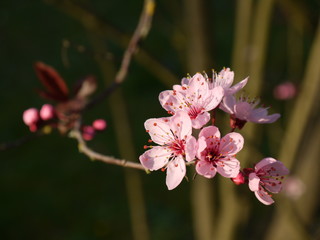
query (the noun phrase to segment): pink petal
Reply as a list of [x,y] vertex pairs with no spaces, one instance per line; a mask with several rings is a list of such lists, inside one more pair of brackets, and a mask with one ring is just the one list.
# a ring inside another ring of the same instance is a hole
[[194,160],[196,154],[197,148],[197,142],[195,138],[196,137],[190,136],[189,136],[186,141],[185,150],[186,157],[186,161],[189,161],[187,162]]
[[226,94],[230,95],[234,94],[240,90],[247,84],[248,78],[248,77],[238,83],[236,84],[232,87],[228,89],[227,89],[225,94],[228,95]]
[[210,114],[207,112],[202,112],[204,113],[200,114],[195,118],[197,119],[192,119],[192,127],[196,129],[200,129],[202,127],[207,123],[209,122],[210,118]]
[[159,119],[155,118],[151,119],[148,119],[145,123],[145,128],[149,134],[153,142],[158,143],[156,144],[163,145],[172,142],[174,139],[174,137],[169,126],[169,122],[167,123],[163,120],[165,119],[158,118]]
[[230,178],[234,178],[239,174],[240,168],[240,162],[235,158],[231,158],[223,161],[218,162],[217,166],[217,170],[223,177]]
[[157,146],[147,151],[139,157],[139,159],[142,165],[146,168],[152,171],[155,170],[157,170],[163,167],[167,164],[169,159],[171,156],[172,152],[165,147]]
[[170,127],[174,135],[178,137],[178,139],[185,139],[192,134],[192,127],[191,120],[189,116],[186,112],[182,111],[178,111],[171,119],[170,123]]
[[224,89],[220,86],[218,86],[214,88],[208,93],[209,95],[208,97],[209,101],[206,105],[205,107],[205,111],[210,111],[214,109],[219,105],[222,100],[222,99],[224,96]]
[[254,192],[255,194],[255,195],[259,201],[266,205],[270,205],[270,204],[274,203],[274,201],[271,197],[265,190],[261,188],[260,190]]
[[174,96],[174,91],[170,90],[168,90],[161,92],[159,95],[159,99],[160,103],[164,109],[168,111],[175,112],[176,108],[179,104],[178,100],[177,99],[175,94]]
[[232,95],[226,95],[223,99],[219,107],[222,110],[229,114],[234,114],[235,112],[234,107],[235,109],[236,101],[236,100],[234,96]]
[[241,134],[233,132],[226,135],[221,139],[220,143],[219,152],[224,155],[234,155],[240,151],[243,147],[244,141],[244,139]]
[[236,118],[243,120],[248,120],[248,117],[251,116],[252,109],[250,104],[247,102],[238,102],[235,106],[234,108],[235,112]]
[[259,123],[272,123],[279,119],[280,115],[281,114],[276,114],[268,115],[268,113],[266,109],[264,108],[259,108],[252,110],[252,111],[250,115],[248,120],[252,122]]
[[250,173],[249,176],[249,189],[252,191],[258,191],[260,186],[259,187],[260,179],[255,173]]
[[256,172],[260,169],[267,165],[271,164],[275,162],[277,162],[277,160],[273,158],[267,157],[269,158],[265,158],[263,159],[255,165],[255,170]]
[[262,180],[264,184],[264,188],[270,192],[275,193],[279,193],[281,191],[282,187],[282,182],[278,180],[271,178],[267,178],[269,179],[264,179]]
[[209,146],[211,142],[216,142],[216,140],[220,140],[220,132],[218,128],[214,126],[207,126],[209,127],[205,127],[200,131],[199,135],[199,139],[200,137],[204,137],[205,139]]
[[278,161],[277,161],[275,162],[274,162],[261,168],[264,172],[267,172],[267,175],[270,176],[281,176],[289,174],[289,170],[284,166],[282,162]]
[[197,143],[198,147],[197,152],[197,157],[200,159],[202,159],[201,153],[206,149],[207,145],[206,140],[204,136],[202,136],[198,138],[198,142]]
[[183,156],[178,156],[167,165],[167,171],[166,184],[168,188],[168,190],[171,190],[175,188],[180,184],[184,177],[186,173],[186,168],[185,163],[182,157]]
[[229,70],[231,69],[230,68],[226,68],[226,69],[221,70],[218,75],[219,80],[224,82],[224,83],[222,87],[227,88],[228,88],[232,85],[234,78],[234,72]]
[[203,176],[207,178],[213,178],[216,174],[217,171],[215,167],[210,163],[206,161],[198,161],[196,165],[196,171],[198,174]]

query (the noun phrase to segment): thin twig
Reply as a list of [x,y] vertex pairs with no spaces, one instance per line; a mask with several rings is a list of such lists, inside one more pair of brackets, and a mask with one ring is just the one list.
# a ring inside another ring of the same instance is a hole
[[78,123],[76,127],[70,132],[70,136],[76,139],[78,142],[79,151],[87,156],[92,160],[98,160],[108,164],[116,165],[124,167],[132,168],[147,171],[140,163],[137,163],[121,159],[119,159],[109,156],[104,155],[100,153],[98,153],[89,148],[83,138],[79,129],[80,127],[80,123]]
[[0,144],[0,151],[4,151],[15,147],[18,147],[23,144],[34,139],[43,135],[41,132],[38,132],[33,134],[25,136],[24,136],[11,142],[3,143]]
[[114,83],[109,87],[104,90],[101,94],[88,103],[85,109],[89,109],[97,103],[109,96],[124,80],[127,75],[131,60],[138,47],[139,41],[147,35],[150,29],[151,24],[153,16],[155,4],[154,0],[145,0],[144,5],[142,12],[140,16],[139,22],[130,41],[124,54],[122,60],[121,65],[115,77]]

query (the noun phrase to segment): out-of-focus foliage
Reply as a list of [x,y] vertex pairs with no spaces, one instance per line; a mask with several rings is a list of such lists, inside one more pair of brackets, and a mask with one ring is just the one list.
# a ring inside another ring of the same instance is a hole
[[[119,68],[124,48],[121,42],[131,36],[137,24],[144,1],[123,0],[113,1],[61,1],[57,0],[39,1],[5,0],[0,2],[0,108],[2,112],[0,120],[0,142],[11,142],[30,133],[22,121],[22,112],[29,107],[39,108],[46,102],[37,95],[35,90],[42,87],[34,72],[33,65],[35,61],[42,61],[56,68],[70,86],[79,79],[89,74],[96,75],[100,92],[113,77],[112,69]],[[76,141],[54,131],[52,134],[40,137],[14,148],[0,152],[0,235],[1,239],[132,239],[134,230],[131,223],[129,200],[124,169],[99,162],[92,162],[78,151]],[[264,46],[265,56],[261,66],[261,101],[272,106],[270,111],[281,113],[283,117],[275,124],[256,126],[259,136],[248,139],[248,144],[255,147],[253,156],[279,156],[297,99],[305,86],[307,66],[314,67],[320,60],[307,64],[316,35],[319,16],[319,2],[313,0],[303,1],[270,1],[266,4],[271,4],[269,24]],[[158,101],[158,93],[171,88],[174,78],[169,79],[163,69],[168,70],[178,81],[188,73],[193,74],[189,68],[190,56],[189,41],[200,38],[192,32],[193,26],[189,25],[187,7],[192,0],[179,1],[164,0],[158,1],[152,27],[148,37],[142,41],[137,57],[133,59],[127,78],[121,87],[133,140],[133,146],[137,155],[141,154],[148,138],[142,125],[147,118],[167,116]],[[285,221],[278,216],[289,216],[288,231],[293,233],[286,239],[317,239],[320,235],[319,230],[320,222],[318,185],[306,185],[312,182],[317,183],[320,179],[319,171],[315,171],[311,181],[306,173],[313,167],[318,169],[319,150],[315,147],[319,142],[319,97],[309,103],[313,110],[308,117],[289,167],[293,173],[305,183],[303,195],[295,201],[282,194],[277,197],[275,206],[264,206],[257,201],[246,186],[239,186],[235,193],[236,198],[241,198],[241,220],[233,232],[233,239],[282,239],[275,223],[282,227]],[[165,184],[165,173],[157,172],[147,175],[141,172],[139,176],[142,183],[150,239],[196,239],[195,220],[190,188],[192,175],[189,171],[190,182],[184,181],[175,191],[167,191]],[[199,16],[202,18],[208,62],[199,71],[211,72],[211,67],[219,71],[223,66],[238,68],[234,59],[236,35],[236,16],[240,6],[239,1],[203,1]],[[110,108],[119,106],[117,101],[109,103],[105,101],[85,113],[83,121],[90,124],[95,118],[104,118],[108,123],[108,129],[88,144],[97,151],[121,158],[115,131],[116,120]],[[215,210],[222,209],[214,213],[215,230],[226,213],[221,196],[222,186],[231,187],[232,183],[217,176],[209,182],[214,190]],[[273,98],[273,88],[287,80],[297,86],[298,95],[287,102]],[[256,50],[253,45],[248,44],[242,50],[246,60],[246,69],[236,76],[237,81],[256,72],[248,66],[254,66]],[[251,28],[248,42],[254,39],[254,26],[264,28],[256,15],[261,1],[249,1],[250,23],[238,29]],[[101,62],[110,68],[109,78],[103,74]],[[244,159],[246,168],[260,159]],[[155,63],[146,59],[144,52],[164,68],[157,68]],[[305,203],[311,208],[305,214],[301,209]],[[319,91],[319,80],[312,82]],[[255,79],[250,78],[249,85],[255,85]],[[276,238],[271,238],[267,232],[275,233]],[[309,168],[305,168],[303,162],[308,160]],[[93,21],[89,16],[94,16],[99,23]],[[79,9],[87,13],[86,18]],[[133,155],[131,161],[138,161]],[[288,159],[278,159],[287,163]],[[292,227],[300,233],[291,231]],[[227,133],[227,128],[221,131]]]

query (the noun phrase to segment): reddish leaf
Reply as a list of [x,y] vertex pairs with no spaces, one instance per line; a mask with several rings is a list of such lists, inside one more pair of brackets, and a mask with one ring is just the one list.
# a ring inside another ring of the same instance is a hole
[[34,66],[35,68],[36,73],[39,79],[46,89],[45,91],[41,91],[40,94],[41,96],[52,99],[58,101],[65,101],[69,99],[68,95],[69,93],[68,88],[66,84],[57,71],[53,68],[41,62],[36,62]]

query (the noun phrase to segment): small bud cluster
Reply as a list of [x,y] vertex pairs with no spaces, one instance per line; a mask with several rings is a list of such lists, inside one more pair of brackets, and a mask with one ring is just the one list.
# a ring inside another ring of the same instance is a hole
[[[59,121],[59,118],[54,107],[49,104],[45,104],[41,107],[40,111],[36,108],[29,108],[23,112],[23,121],[29,128],[30,132],[35,132],[44,127],[45,126],[49,126],[54,128],[58,126],[57,122]],[[83,139],[87,141],[92,140],[97,132],[100,132],[105,130],[107,126],[106,120],[102,119],[97,119],[93,121],[92,125],[84,125],[81,127],[82,135]]]
[[36,132],[38,129],[47,124],[56,117],[55,111],[53,106],[49,104],[44,104],[40,110],[40,112],[38,109],[34,108],[30,108],[24,111],[23,114],[23,121],[29,128],[31,132]]
[[[180,85],[174,85],[172,90],[162,91],[159,96],[160,104],[172,117],[155,118],[149,119],[145,122],[145,129],[152,139],[148,141],[158,144],[158,146],[145,146],[146,151],[139,158],[142,165],[151,171],[158,170],[167,171],[166,184],[169,190],[176,188],[182,181],[186,174],[186,166],[195,165],[196,173],[207,178],[212,178],[218,173],[224,177],[231,179],[236,185],[247,183],[250,190],[254,192],[259,201],[267,205],[274,203],[270,193],[277,193],[281,190],[283,176],[289,173],[282,163],[272,158],[264,158],[252,168],[245,168],[241,170],[240,162],[235,155],[244,147],[244,139],[241,134],[233,131],[244,128],[246,122],[261,123],[273,123],[279,118],[280,114],[268,115],[268,108],[258,107],[259,100],[242,96],[238,98],[234,95],[247,84],[248,77],[232,87],[234,73],[228,68],[217,73],[213,72],[212,79],[205,74],[196,73],[193,77],[183,78]],[[230,115],[231,132],[222,137],[219,128],[215,125],[215,111],[219,109]],[[198,137],[192,135],[192,129],[200,129]]]

